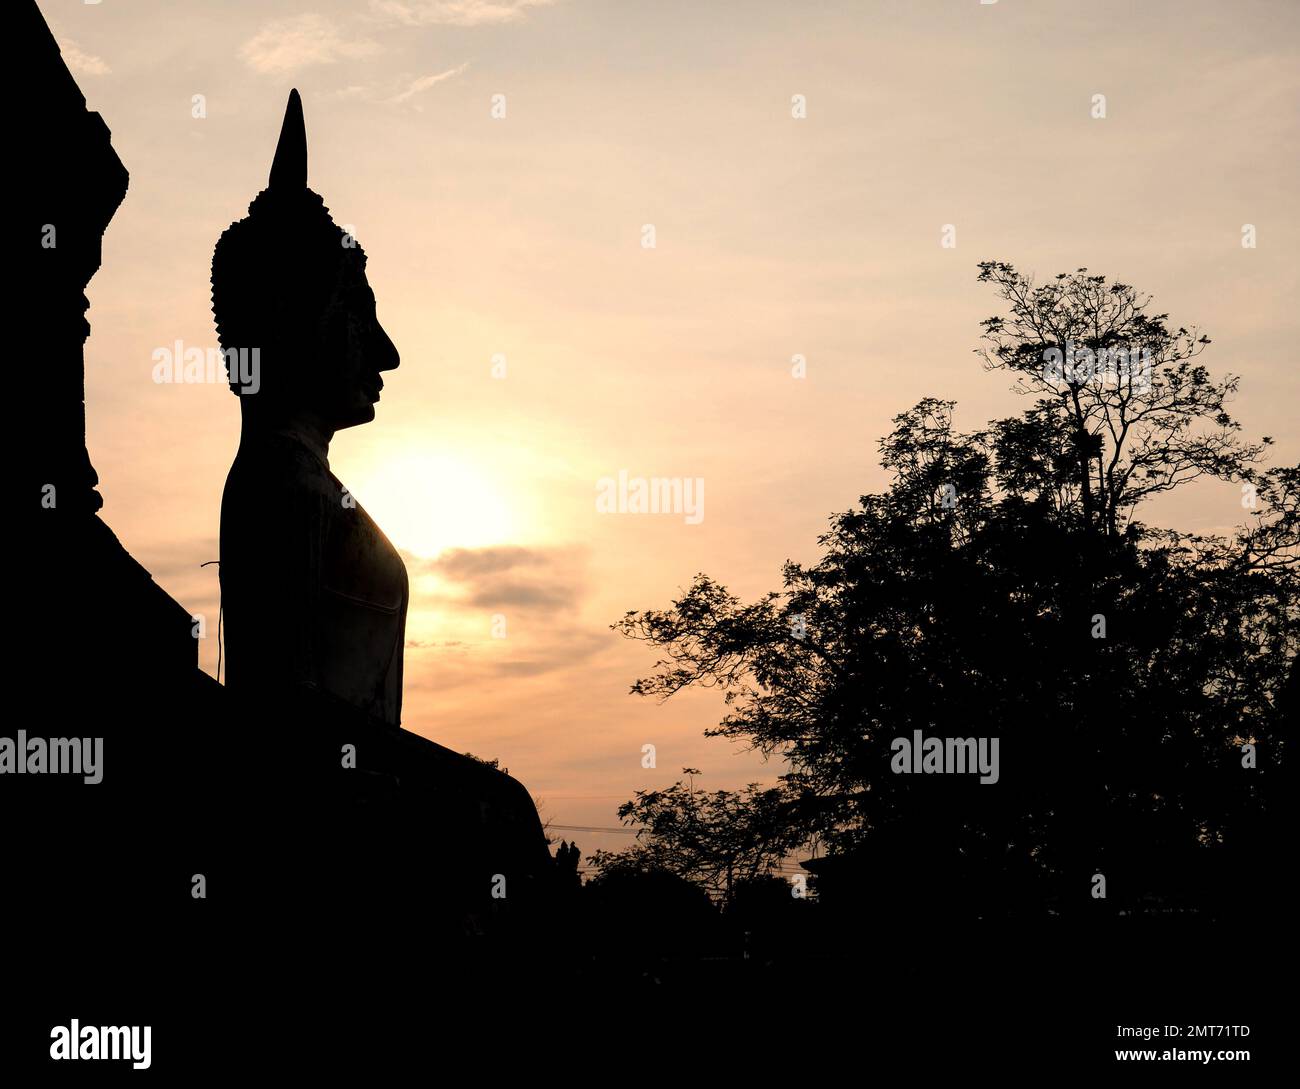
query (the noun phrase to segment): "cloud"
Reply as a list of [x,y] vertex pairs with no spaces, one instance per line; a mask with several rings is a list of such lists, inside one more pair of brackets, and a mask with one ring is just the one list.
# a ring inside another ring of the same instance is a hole
[[[423,576],[434,576],[437,589],[413,585],[413,604],[427,617],[431,606],[436,607],[443,631],[455,633],[456,638],[408,637],[405,682],[408,693],[478,687],[508,678],[520,681],[551,675],[580,675],[585,665],[621,642],[601,620],[594,622],[582,616],[582,605],[589,594],[585,569],[588,554],[582,547],[554,548],[500,546],[475,549],[454,549],[428,560],[403,552],[413,583]],[[500,613],[509,618],[509,627],[489,636],[488,613]]]
[[340,100],[355,99],[371,99],[370,89],[363,85],[350,85],[322,95],[323,98]]
[[456,67],[437,74],[423,76],[411,82],[405,90],[385,100],[391,104],[399,104],[406,101],[439,83],[463,73],[470,66],[468,61]]
[[497,574],[521,567],[546,565],[548,554],[543,550],[526,548],[521,546],[495,546],[480,549],[456,548],[445,551],[436,558],[424,560],[415,557],[414,563],[423,569],[452,580],[461,581]]
[[[581,676],[599,657],[618,648],[618,637],[604,629],[575,623],[557,622],[532,631],[525,637],[512,635],[510,640],[471,644],[452,641],[442,644],[420,641],[407,641],[404,669],[404,684],[408,701],[417,699],[415,692],[444,692],[469,687],[480,687],[499,678],[537,678],[553,674]],[[619,694],[626,691],[620,674]]]
[[423,559],[406,553],[404,558],[412,575],[430,574],[453,587],[456,593],[441,600],[458,605],[481,609],[529,611],[536,610],[572,610],[586,593],[578,559],[571,549],[533,549],[516,546],[501,546],[478,549],[451,549],[432,559]]
[[70,71],[78,75],[89,76],[98,76],[108,74],[111,70],[109,66],[102,58],[84,52],[76,42],[70,39],[62,39],[59,43],[61,54]]
[[531,653],[524,651],[525,656],[485,663],[484,671],[487,675],[497,677],[535,677],[555,672],[578,671],[599,654],[617,645],[617,637],[604,630],[585,630],[575,627],[565,626],[550,633],[545,646],[535,647]]
[[388,105],[401,105],[439,83],[458,76],[469,68],[468,61],[458,66],[439,73],[423,76],[413,80],[408,79],[386,80],[370,85],[352,84],[327,93],[323,97],[330,100],[355,100],[382,103]]
[[528,8],[548,6],[555,0],[371,0],[371,8],[375,13],[408,25],[444,25],[468,27],[512,23],[526,18]]
[[343,59],[355,59],[373,55],[380,49],[375,42],[345,35],[334,22],[319,14],[306,13],[299,16],[271,22],[240,48],[240,55],[253,70],[263,74],[282,74],[315,64],[331,64]]

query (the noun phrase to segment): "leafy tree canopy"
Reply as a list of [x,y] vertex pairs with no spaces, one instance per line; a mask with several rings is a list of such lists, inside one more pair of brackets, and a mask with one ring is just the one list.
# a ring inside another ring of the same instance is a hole
[[[1209,339],[1168,322],[1131,288],[1079,270],[1038,287],[1008,264],[982,263],[979,279],[995,286],[1007,312],[984,323],[988,367],[1011,370],[1035,403],[1021,414],[967,434],[953,426],[954,402],[928,398],[898,417],[879,449],[890,487],[831,519],[815,565],[784,564],[781,588],[747,604],[703,573],[666,609],[629,612],[614,628],[657,649],[662,657],[632,691],[664,700],[689,685],[720,688],[726,712],[712,734],[739,740],[789,765],[778,788],[708,801],[675,787],[640,795],[623,810],[649,831],[638,852],[666,852],[714,888],[727,850],[705,862],[692,846],[739,828],[738,865],[762,873],[761,860],[797,841],[829,847],[975,874],[1003,890],[1031,886],[1044,900],[1104,869],[1121,902],[1151,895],[1206,904],[1208,875],[1236,872],[1268,844],[1264,831],[1286,754],[1282,724],[1295,715],[1300,467],[1263,470],[1258,466],[1266,443],[1245,443],[1226,407],[1238,380],[1213,378],[1197,360]],[[1204,475],[1239,483],[1246,522],[1232,538],[1150,529],[1135,518],[1143,502]],[[916,730],[928,736],[1000,738],[1000,782],[982,786],[975,776],[904,776],[891,771],[891,742]],[[1124,349],[1151,365],[1126,370],[1066,365],[1065,348]],[[1253,770],[1242,767],[1246,743],[1262,754]]]

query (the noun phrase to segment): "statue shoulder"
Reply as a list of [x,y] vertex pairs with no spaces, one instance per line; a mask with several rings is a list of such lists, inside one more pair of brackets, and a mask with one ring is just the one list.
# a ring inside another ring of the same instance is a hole
[[295,569],[304,564],[316,564],[331,523],[342,509],[341,487],[322,463],[294,441],[271,436],[253,443],[242,443],[227,477],[222,497],[220,535],[223,567],[256,557],[259,563],[278,566],[270,561],[277,556],[281,565]]

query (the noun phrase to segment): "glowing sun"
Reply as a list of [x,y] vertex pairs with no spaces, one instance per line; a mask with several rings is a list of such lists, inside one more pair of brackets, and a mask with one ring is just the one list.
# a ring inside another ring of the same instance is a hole
[[511,542],[516,528],[510,505],[489,479],[459,459],[435,451],[386,451],[354,475],[353,494],[397,548],[425,557],[433,557],[450,548],[478,548]]

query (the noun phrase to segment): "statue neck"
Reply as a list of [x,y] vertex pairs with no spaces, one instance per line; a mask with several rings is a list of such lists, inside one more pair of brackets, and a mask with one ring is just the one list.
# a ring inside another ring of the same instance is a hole
[[304,408],[299,410],[273,414],[253,413],[245,412],[242,418],[241,441],[276,434],[291,438],[309,450],[328,468],[329,446],[336,431],[310,409]]

